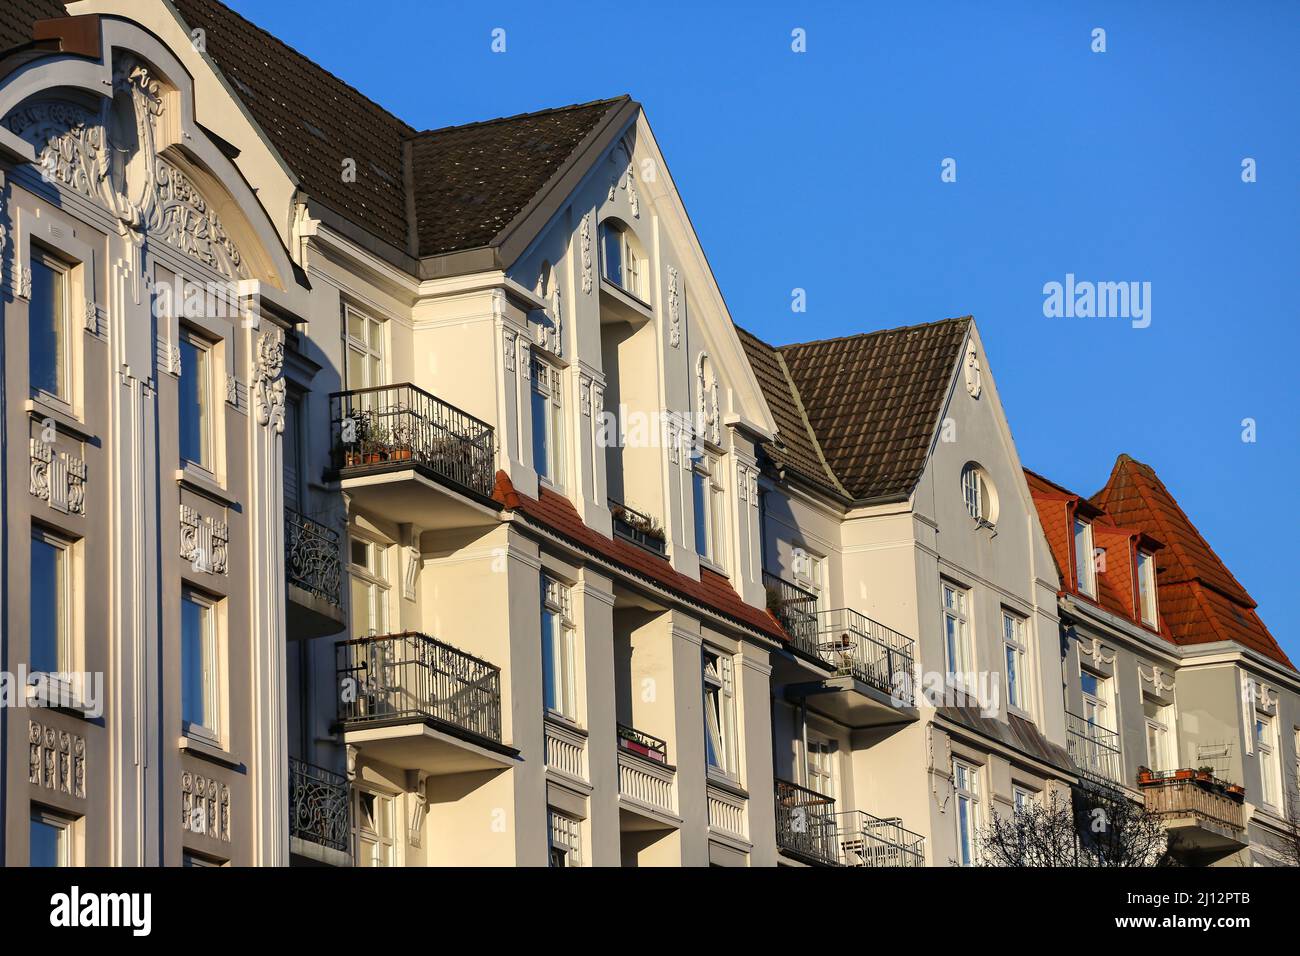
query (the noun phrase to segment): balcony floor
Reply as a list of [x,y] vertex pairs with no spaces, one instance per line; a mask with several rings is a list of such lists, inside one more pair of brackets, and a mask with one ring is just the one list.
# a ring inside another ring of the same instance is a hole
[[509,769],[517,763],[518,752],[504,744],[498,744],[485,740],[470,740],[473,735],[457,736],[424,722],[412,721],[375,725],[356,723],[345,726],[343,736],[344,742],[358,747],[364,756],[402,769],[420,770],[436,776],[476,771]]
[[916,706],[901,706],[891,701],[891,695],[861,681],[849,674],[827,678],[815,683],[789,685],[786,691],[787,699],[805,701],[810,709],[853,729],[859,729],[912,722],[920,718]]
[[338,473],[339,487],[351,496],[354,505],[375,516],[399,523],[410,522],[430,531],[494,524],[501,510],[499,504],[450,481],[430,477],[423,468],[406,463],[387,464],[347,468]]

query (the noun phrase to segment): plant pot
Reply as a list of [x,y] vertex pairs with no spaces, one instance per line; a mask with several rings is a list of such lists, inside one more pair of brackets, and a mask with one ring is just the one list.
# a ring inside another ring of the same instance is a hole
[[1151,784],[1156,782],[1155,774],[1150,770],[1145,768],[1139,771],[1138,778],[1139,784]]
[[390,454],[390,460],[399,461],[409,460],[411,457],[411,452],[410,448],[398,448],[392,450]]
[[1196,772],[1189,769],[1181,769],[1175,771],[1173,780],[1182,781],[1190,781],[1194,779]]

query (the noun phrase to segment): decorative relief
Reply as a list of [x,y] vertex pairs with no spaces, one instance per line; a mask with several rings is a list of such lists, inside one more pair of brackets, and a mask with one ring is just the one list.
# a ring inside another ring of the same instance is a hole
[[146,67],[129,57],[120,57],[114,79],[115,97],[105,99],[97,113],[64,101],[35,102],[11,111],[3,120],[5,127],[34,146],[44,178],[101,204],[118,219],[120,234],[140,239],[142,232],[170,245],[231,280],[252,277],[217,214],[184,172],[159,155],[155,136],[165,110],[159,84]]
[[190,562],[196,572],[224,575],[228,573],[229,529],[227,523],[202,516],[192,507],[182,504],[180,508],[180,556]]
[[674,348],[679,347],[681,339],[679,293],[679,271],[673,266],[668,266],[668,310],[670,323],[669,334],[670,345]]
[[964,372],[966,388],[972,398],[979,398],[982,388],[982,371],[975,345],[971,343],[968,347],[964,365]]
[[707,353],[701,352],[697,364],[696,372],[697,380],[697,395],[696,412],[699,422],[699,432],[717,445],[721,443],[721,426],[719,384],[713,370]]
[[593,381],[591,388],[591,404],[596,414],[600,413],[604,408],[604,387],[600,383]]
[[592,379],[583,373],[579,378],[580,390],[580,398],[581,410],[584,417],[590,417],[592,413],[591,388]]
[[98,334],[98,313],[96,305],[94,301],[89,299],[85,301],[83,314],[84,330],[92,334]]
[[226,384],[225,399],[228,404],[238,406],[239,383],[236,377],[232,375],[226,377]]
[[503,356],[504,366],[507,371],[515,371],[515,353],[516,335],[506,329],[503,333]]
[[182,826],[186,831],[230,843],[230,790],[225,784],[189,771],[182,771]]
[[665,422],[665,434],[668,451],[669,459],[672,464],[680,465],[681,461],[680,450],[680,441],[682,430],[676,421],[671,415]]
[[758,480],[758,470],[750,468],[748,477],[749,483],[749,502],[752,508],[758,508],[760,503],[759,499]]
[[1153,665],[1149,668],[1139,663],[1139,673],[1142,680],[1150,684],[1159,692],[1173,691],[1175,685],[1174,679],[1170,676],[1158,665]]
[[85,515],[84,494],[88,467],[83,459],[55,449],[53,445],[36,438],[30,438],[30,472],[29,491],[31,495],[45,502],[54,510],[64,514]]
[[420,538],[422,531],[420,527],[411,525],[409,543],[403,548],[405,564],[403,579],[403,596],[405,600],[414,602],[417,598],[417,584],[421,563]]
[[1089,640],[1080,639],[1080,654],[1093,659],[1095,663],[1108,665],[1114,663],[1115,659],[1114,653],[1107,656],[1099,638],[1093,637]]
[[84,737],[33,721],[29,721],[29,783],[56,792],[82,799],[86,797],[85,784],[85,767],[86,751]]
[[284,429],[286,386],[281,374],[283,366],[285,350],[283,332],[276,326],[258,335],[255,360],[254,383],[258,423],[273,428],[277,434],[282,433]]
[[587,212],[582,218],[579,231],[582,269],[582,287],[584,294],[590,294],[593,288],[593,273],[591,213]]
[[19,267],[17,271],[18,273],[18,286],[17,293],[19,297],[25,300],[30,300],[32,293],[32,284],[33,278],[31,269],[27,267]]

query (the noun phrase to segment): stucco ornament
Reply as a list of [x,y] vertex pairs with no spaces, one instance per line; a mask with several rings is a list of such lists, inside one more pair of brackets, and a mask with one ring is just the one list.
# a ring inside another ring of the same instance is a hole
[[721,426],[719,385],[707,352],[701,352],[697,361],[696,373],[697,379],[697,391],[696,414],[698,419],[697,432],[716,445],[721,443]]
[[582,287],[584,294],[590,294],[593,288],[591,212],[587,212],[582,218],[579,230],[582,272]]
[[668,266],[668,308],[670,324],[669,331],[669,343],[674,348],[679,347],[681,339],[680,316],[680,296],[679,271],[673,266]]
[[982,390],[982,370],[977,351],[973,344],[968,347],[964,364],[965,382],[967,390],[971,397],[978,399]]
[[284,343],[283,332],[276,327],[260,333],[257,340],[254,376],[257,420],[260,425],[272,427],[277,434],[283,433],[284,425],[286,385],[281,375],[284,359]]

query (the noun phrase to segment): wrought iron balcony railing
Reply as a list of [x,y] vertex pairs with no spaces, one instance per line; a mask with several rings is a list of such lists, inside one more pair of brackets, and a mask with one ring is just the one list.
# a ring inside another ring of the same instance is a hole
[[350,828],[350,803],[348,786],[343,776],[291,757],[289,761],[290,836],[324,847],[342,852],[349,852]]
[[479,495],[490,498],[495,484],[495,440],[493,427],[409,383],[332,393],[331,397],[333,468],[341,473],[357,470],[390,470],[395,467],[417,467]]
[[903,827],[897,818],[881,819],[863,811],[849,811],[837,814],[837,837],[841,854],[841,862],[846,866],[869,867],[924,867],[924,848],[925,838]]
[[338,532],[290,509],[285,508],[285,521],[286,572],[288,583],[316,595],[336,607],[341,606],[341,562]]
[[1109,784],[1119,784],[1122,780],[1120,740],[1117,733],[1075,714],[1066,712],[1067,732],[1067,753],[1087,778]]
[[811,862],[829,866],[840,865],[840,852],[834,799],[788,781],[777,779],[775,785],[776,838],[778,846]]
[[661,525],[652,518],[620,502],[609,498],[608,503],[611,513],[614,534],[661,557],[666,556],[666,535]]
[[914,706],[914,642],[909,638],[851,609],[843,608],[820,612],[817,616],[819,652],[823,660],[835,667],[840,674],[852,676],[863,683],[885,693],[902,705]]
[[339,719],[342,724],[375,723],[434,720],[499,743],[502,735],[499,668],[421,633],[405,632],[339,642],[337,673],[340,692]]
[[667,765],[667,745],[664,740],[620,724],[617,728],[618,745],[620,749],[658,763]]
[[790,637],[793,644],[807,655],[816,658],[821,658],[818,647],[817,596],[793,583],[764,570],[763,579],[767,594],[767,605]]

